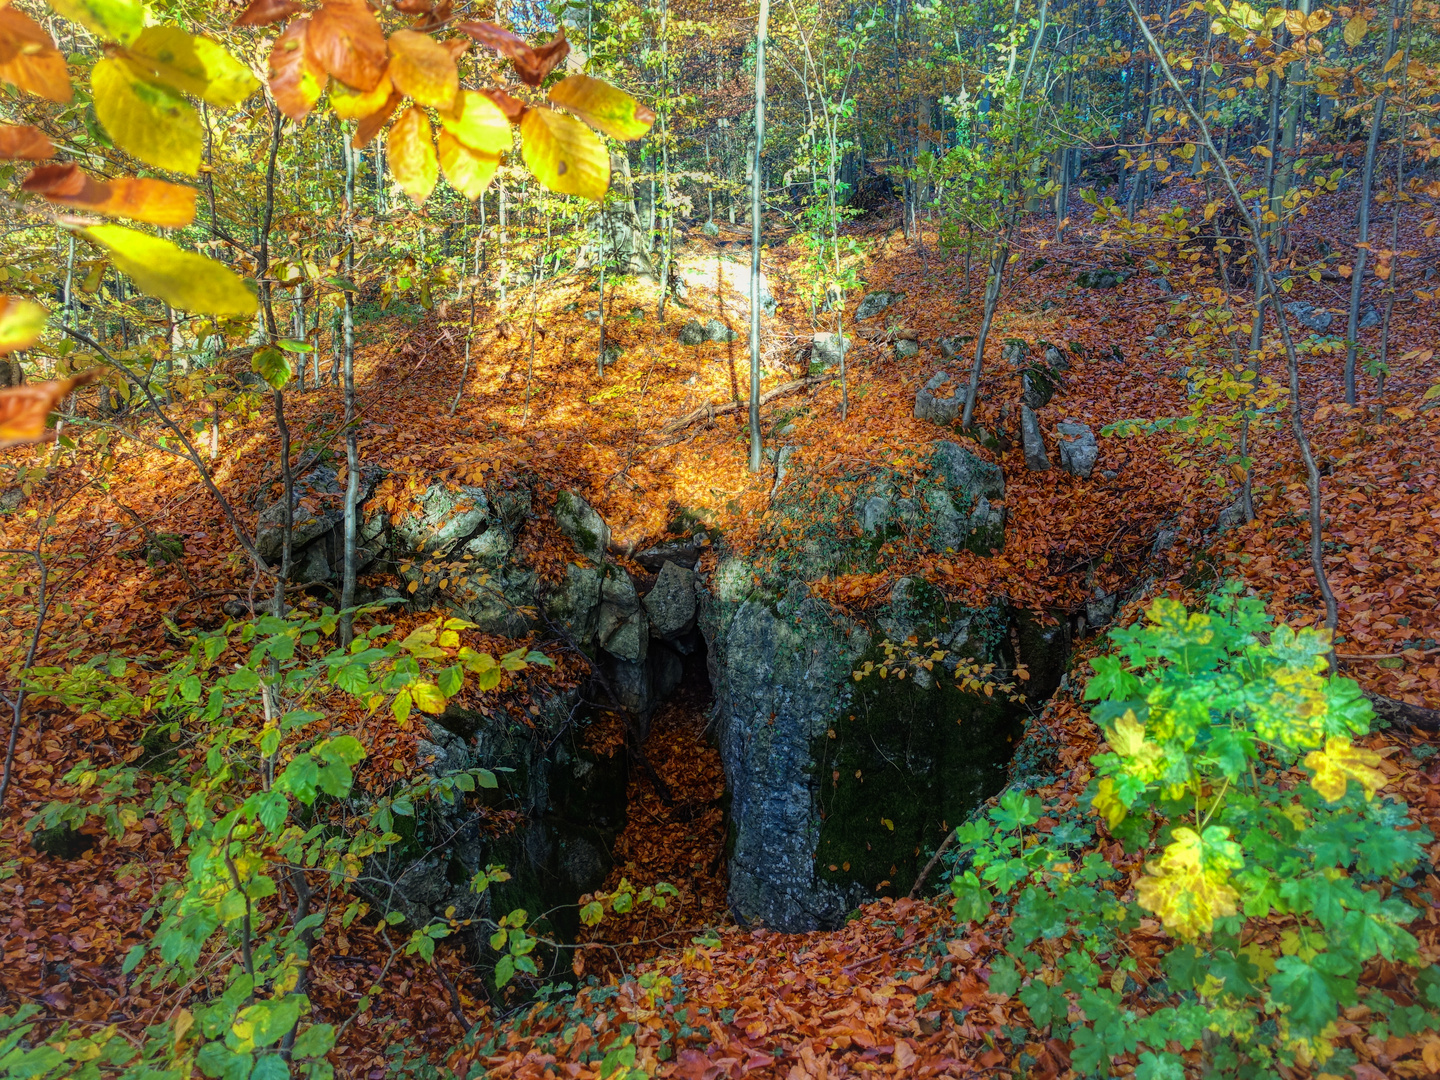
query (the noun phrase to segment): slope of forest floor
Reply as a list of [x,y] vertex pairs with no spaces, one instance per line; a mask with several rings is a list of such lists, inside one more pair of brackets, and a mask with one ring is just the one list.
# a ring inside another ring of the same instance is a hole
[[[957,1075],[1008,1070],[1057,1077],[1068,1068],[1064,1046],[1025,1029],[1019,1003],[985,990],[998,925],[958,930],[943,904],[903,900],[874,903],[838,932],[788,936],[729,927],[712,865],[723,830],[719,808],[680,825],[637,789],[622,869],[637,885],[664,874],[683,889],[664,926],[604,924],[578,967],[595,985],[522,1016],[475,981],[453,951],[438,957],[457,995],[429,967],[398,957],[389,969],[386,1005],[352,1025],[333,1058],[344,1075],[378,1079],[402,1057],[455,1046],[447,1065],[500,1077],[597,1077],[604,1050],[627,1038],[660,1074],[691,1078]],[[537,490],[577,489],[609,521],[622,556],[660,538],[677,513],[695,514],[739,548],[789,543],[794,524],[766,517],[775,471],[747,472],[744,410],[723,411],[746,392],[745,297],[733,287],[742,248],[694,237],[684,257],[715,272],[713,291],[694,287],[657,322],[655,288],[625,279],[607,291],[607,337],[621,356],[597,374],[597,295],[582,274],[511,291],[505,311],[481,304],[468,372],[461,373],[469,309],[463,299],[412,320],[388,317],[362,328],[358,377],[364,404],[363,460],[388,470],[377,497],[398,514],[440,474],[473,482],[532,479]],[[924,559],[882,548],[875,573],[812,581],[811,590],[842,607],[862,608],[903,575],[920,575],[961,601],[1002,593],[1031,609],[1081,611],[1087,599],[1135,585],[1193,600],[1220,577],[1239,577],[1294,626],[1323,620],[1307,558],[1304,477],[1281,407],[1280,423],[1254,425],[1256,522],[1221,533],[1216,518],[1236,497],[1213,447],[1174,432],[1105,439],[1093,478],[1027,470],[1018,444],[993,455],[1005,468],[1009,517],[1003,554]],[[1440,378],[1429,306],[1410,298],[1397,303],[1382,416],[1369,378],[1358,409],[1341,406],[1340,353],[1303,357],[1304,415],[1323,465],[1328,571],[1338,599],[1344,669],[1370,692],[1440,707],[1440,460],[1440,410],[1423,408],[1422,394]],[[31,550],[44,525],[52,609],[38,663],[49,667],[98,653],[151,658],[167,649],[165,617],[184,628],[220,624],[219,603],[254,591],[225,523],[188,465],[156,446],[152,425],[112,444],[113,465],[94,451],[7,450],[6,466],[52,464],[48,473],[0,523],[0,547]],[[22,829],[46,800],[76,795],[62,777],[84,758],[98,765],[138,757],[141,721],[105,723],[42,701],[23,726],[0,847],[0,905],[5,971],[0,1008],[38,1001],[53,1018],[134,1030],[179,1005],[120,975],[121,958],[142,937],[141,916],[184,863],[159,826],[115,841],[100,835],[72,860],[35,854]],[[1081,344],[1047,422],[1070,416],[1093,427],[1186,414],[1188,380],[1163,331],[1174,295],[1213,284],[1213,268],[1201,262],[1163,287],[1138,253],[1096,246],[1093,235],[1042,248],[1037,232],[1004,291],[981,389],[980,422],[994,427],[1021,392],[1016,369],[997,360],[1003,337]],[[962,260],[904,240],[890,220],[856,226],[869,251],[865,288],[904,291],[901,304],[854,329],[844,422],[836,379],[813,380],[766,406],[766,442],[794,446],[788,468],[837,483],[876,462],[917,476],[934,439],[954,436],[913,416],[915,392],[940,366],[939,337],[976,332],[983,281],[965,290]],[[276,485],[277,440],[267,409],[257,401],[225,428],[215,482],[243,509]],[[1080,798],[1099,739],[1072,681],[1036,720],[1056,745],[1056,780],[1039,792],[1053,817]],[[813,330],[798,291],[799,244],[775,244],[769,269],[781,312],[767,323],[767,390],[802,379],[801,356]],[[343,1021],[385,958],[370,932],[352,929],[314,959],[314,997],[327,1019]],[[1396,795],[1433,829],[1440,827],[1440,761],[1426,738],[1389,729],[1373,736]],[[685,751],[699,739],[694,716],[678,708],[651,735],[665,780],[699,804],[716,798],[719,764]],[[1430,1052],[1416,1041],[1372,1038],[1361,1008],[1341,1030],[1371,1076],[1424,1076]],[[340,396],[327,388],[286,394],[298,451],[334,449]],[[381,772],[412,760],[414,729],[379,729],[365,737]],[[695,318],[722,317],[742,331],[732,343],[680,346],[678,328]],[[19,663],[33,627],[33,609],[19,603],[0,627],[5,666]],[[1345,249],[1353,229],[1340,206],[1304,218],[1304,230]],[[1103,264],[1139,270],[1115,290],[1077,288],[1076,271]],[[564,566],[561,540],[538,524],[522,539],[542,568]],[[1132,941],[1141,994],[1163,935],[1148,925]],[[1300,280],[1295,297],[1339,308],[1344,285]],[[899,360],[885,332],[896,324],[919,333],[920,355]],[[1406,896],[1433,916],[1440,882],[1430,876]],[[162,535],[184,544],[180,561],[146,556]],[[181,426],[208,419],[208,405],[173,406]],[[1429,921],[1416,930],[1425,950],[1440,958],[1440,938]],[[1435,243],[1417,234],[1400,242],[1433,262]],[[573,683],[584,675],[572,659],[549,679]],[[521,700],[535,689],[516,679],[500,690]],[[457,1013],[483,1024],[467,1045]],[[1104,853],[1124,869],[1127,857],[1112,843]],[[1079,656],[1104,648],[1090,637]]]

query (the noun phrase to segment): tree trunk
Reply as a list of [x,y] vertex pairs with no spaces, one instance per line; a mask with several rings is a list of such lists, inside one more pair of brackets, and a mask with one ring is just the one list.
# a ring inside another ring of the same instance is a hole
[[755,103],[755,135],[751,177],[751,213],[752,235],[751,271],[749,432],[750,442],[749,467],[752,473],[759,473],[762,461],[762,439],[760,423],[760,397],[761,257],[763,208],[762,201],[761,159],[764,135],[765,109],[765,53],[770,0],[761,0],[756,40]]

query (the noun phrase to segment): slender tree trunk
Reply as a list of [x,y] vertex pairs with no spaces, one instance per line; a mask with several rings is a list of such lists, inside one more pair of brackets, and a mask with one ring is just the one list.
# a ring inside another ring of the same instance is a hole
[[751,268],[749,432],[750,442],[749,467],[752,473],[759,473],[762,462],[762,439],[760,421],[760,393],[761,357],[760,353],[761,305],[762,188],[761,167],[765,117],[765,54],[769,12],[769,0],[760,0],[759,20],[757,25],[755,87],[755,138],[751,182],[752,253]]
[[998,303],[1009,254],[1010,242],[1016,222],[1017,215],[1012,213],[1007,222],[1006,230],[1002,238],[997,238],[990,263],[982,320],[977,335],[975,356],[971,370],[961,424],[962,429],[968,430],[971,426],[978,397],[978,388],[983,364],[984,348]]
[[[1378,147],[1387,101],[1387,93],[1382,84],[1374,108],[1364,164],[1358,211],[1358,245],[1352,273],[1347,326],[1347,347],[1344,374],[1346,403],[1352,405],[1357,404],[1356,365],[1358,346],[1358,325],[1368,251],[1371,195]],[[1387,59],[1394,53],[1396,24],[1401,15],[1404,0],[1392,0],[1391,12],[1387,24],[1386,42],[1383,57]]]
[[[342,368],[347,475],[343,511],[342,574],[340,605],[342,612],[340,627],[341,644],[348,647],[353,638],[353,614],[348,611],[354,607],[358,561],[358,504],[360,465],[358,444],[359,424],[356,414],[356,398],[354,376],[354,336],[353,295],[348,288],[343,291],[341,328],[343,335]],[[342,143],[345,156],[344,218],[345,266],[347,282],[353,284],[355,258],[353,221],[355,206],[358,155],[345,139]]]
[[[274,347],[278,334],[270,280],[269,247],[270,234],[273,223],[278,152],[283,131],[284,115],[271,103],[273,126],[266,176],[265,201],[260,237],[258,271],[266,332],[270,346]],[[294,478],[290,460],[291,438],[285,415],[283,389],[272,389],[272,404],[280,440],[281,471],[283,484],[283,538],[281,568],[274,587],[273,614],[282,618],[286,611],[284,594],[292,563],[294,496]]]

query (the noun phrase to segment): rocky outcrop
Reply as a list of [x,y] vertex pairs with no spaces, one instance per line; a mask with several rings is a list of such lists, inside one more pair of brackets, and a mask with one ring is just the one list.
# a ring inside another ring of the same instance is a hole
[[1061,421],[1056,427],[1057,442],[1061,469],[1080,478],[1090,478],[1099,455],[1099,446],[1095,434],[1088,425],[1071,419]]
[[[799,580],[768,579],[744,559],[723,557],[702,600],[701,625],[707,638],[720,750],[731,792],[730,906],[738,920],[790,932],[836,927],[868,896],[906,893],[925,858],[952,828],[1002,786],[1011,746],[1023,726],[1024,705],[959,689],[952,667],[966,657],[1007,670],[1015,659],[1008,643],[1014,616],[1002,603],[976,609],[947,603],[921,580],[901,579],[881,607],[860,620],[843,615],[812,595]],[[937,651],[944,660],[924,667]]]
[[1038,418],[1030,406],[1022,404],[1020,424],[1024,457],[1028,469],[1032,471],[1047,471],[1051,468]]
[[904,292],[878,290],[867,293],[863,296],[857,307],[855,317],[856,321],[864,321],[879,314],[891,306],[899,302],[904,296]]
[[943,425],[953,424],[960,416],[964,405],[966,385],[961,379],[944,371],[938,371],[917,391],[914,412],[915,418]]
[[839,367],[842,359],[842,346],[844,354],[848,354],[854,347],[853,339],[847,335],[843,337],[843,347],[841,336],[833,332],[815,333],[812,340],[810,368],[812,374]]
[[694,346],[709,342],[717,342],[724,343],[734,341],[738,333],[716,318],[711,318],[703,322],[696,320],[691,320],[682,327],[678,338],[681,345]]

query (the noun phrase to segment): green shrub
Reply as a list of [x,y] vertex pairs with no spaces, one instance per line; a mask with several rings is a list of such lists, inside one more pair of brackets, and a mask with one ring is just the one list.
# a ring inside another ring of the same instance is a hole
[[[1398,897],[1432,836],[1412,822],[1403,803],[1376,796],[1384,781],[1378,755],[1353,744],[1369,730],[1373,711],[1354,680],[1328,675],[1328,632],[1272,625],[1261,604],[1229,586],[1204,613],[1163,598],[1150,607],[1145,623],[1111,632],[1115,653],[1095,659],[1086,693],[1110,750],[1095,756],[1088,804],[1045,834],[1033,830],[1042,812],[1039,799],[1010,790],[988,816],[961,830],[972,864],[951,883],[957,919],[982,919],[1000,897],[1011,913],[1006,954],[992,965],[991,991],[1018,994],[1035,1025],[1072,1042],[1075,1070],[1106,1076],[1114,1056],[1136,1053],[1140,1080],[1184,1077],[1183,1051],[1201,1050],[1209,1072],[1230,1076],[1276,1076],[1278,1066],[1320,1066],[1340,1074],[1355,1060],[1336,1032],[1341,1008],[1369,1005],[1379,1038],[1437,1027],[1440,971],[1425,964],[1407,926],[1419,913]],[[1134,1009],[1137,963],[1119,940],[1148,917],[1158,919],[1168,939],[1158,978]],[[1095,849],[1087,817],[1099,818],[1129,852],[1151,855],[1132,887]],[[1395,965],[1401,978],[1391,995],[1361,990],[1361,971],[1378,958]],[[1257,934],[1264,920],[1279,933]]]

